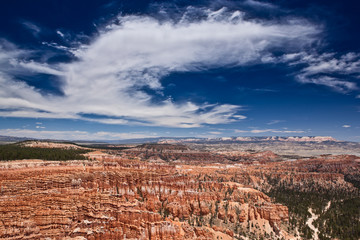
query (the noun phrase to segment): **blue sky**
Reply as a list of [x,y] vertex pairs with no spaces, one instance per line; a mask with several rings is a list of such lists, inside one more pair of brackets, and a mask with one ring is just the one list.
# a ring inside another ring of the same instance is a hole
[[88,1],[46,0],[30,1],[2,1],[0,12],[0,135],[79,140],[122,139],[164,136],[199,137],[244,136],[332,136],[341,140],[360,141],[360,34],[358,30],[360,5],[354,1],[257,1],[253,0],[237,1],[142,1]]

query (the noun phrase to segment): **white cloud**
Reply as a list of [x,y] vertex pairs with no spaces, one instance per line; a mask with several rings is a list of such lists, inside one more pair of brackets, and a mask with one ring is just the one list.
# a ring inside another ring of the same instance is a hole
[[44,64],[33,62],[34,61],[25,62],[13,60],[11,63],[12,66],[19,68],[20,66],[20,69],[23,68],[31,72],[38,73],[43,73],[53,75],[62,76],[63,74],[61,71],[54,69],[53,65],[51,68],[48,64]]
[[283,120],[272,120],[268,122],[267,125],[271,125],[281,123],[286,121]]
[[19,129],[0,129],[0,135],[19,137],[19,136],[23,137],[41,139],[46,139],[69,140],[117,140],[124,139],[143,138],[154,137],[154,134],[138,133],[129,133],[107,132],[103,132],[105,131],[92,133],[85,131],[53,131],[41,130]]
[[210,131],[207,133],[211,134],[218,135],[222,134],[222,132],[216,131]]
[[249,5],[253,7],[260,8],[272,9],[276,9],[277,7],[277,6],[270,3],[268,3],[252,0],[246,0],[244,3],[244,4]]
[[352,126],[347,124],[342,126],[344,128],[350,128]]
[[[290,65],[306,65],[296,77],[299,82],[304,83],[310,83],[329,87],[339,92],[344,93],[359,90],[359,88],[355,82],[348,80],[352,75],[360,73],[360,54],[352,52],[336,57],[334,53],[327,53],[321,54],[301,52],[297,53],[286,54],[272,61],[286,62]],[[336,74],[336,77],[332,76]]]
[[39,37],[38,36],[41,31],[40,27],[39,27],[35,24],[31,22],[27,21],[23,21],[22,24],[25,28],[29,30],[35,37]]
[[340,56],[340,58],[336,58],[331,54],[325,54],[321,55],[316,59],[309,59],[310,66],[306,67],[303,71],[309,74],[326,73],[338,72],[341,73],[356,73],[360,72],[360,54],[352,53],[353,52]]
[[[246,118],[238,114],[241,106],[226,104],[196,104],[191,102],[177,103],[170,98],[154,103],[154,97],[141,89],[145,87],[155,90],[160,96],[164,93],[161,78],[173,72],[195,71],[231,65],[242,65],[257,62],[274,47],[301,49],[315,40],[314,34],[319,33],[319,28],[303,20],[291,20],[287,22],[276,22],[261,20],[252,21],[244,18],[244,13],[237,11],[231,12],[224,8],[218,11],[202,10],[208,16],[201,20],[197,20],[185,17],[179,22],[169,19],[160,22],[154,18],[145,16],[119,16],[120,25],[112,24],[100,31],[99,36],[88,45],[83,45],[72,51],[79,60],[69,63],[51,65],[24,60],[12,51],[0,51],[0,109],[8,110],[1,113],[2,116],[17,117],[33,117],[81,119],[111,124],[137,124],[189,128],[210,124],[229,123]],[[54,74],[63,81],[62,90],[65,96],[43,95],[35,88],[14,80],[8,66],[15,71]],[[108,117],[96,118],[84,117],[84,114],[96,114]]]
[[64,38],[65,35],[60,31],[58,29],[56,32],[60,37]]
[[340,92],[345,93],[356,90],[358,89],[357,84],[353,82],[341,80],[337,78],[326,76],[314,77],[310,77],[306,75],[308,74],[301,74],[297,76],[298,81],[302,83],[311,83],[319,85],[323,85],[332,88],[337,91]]
[[272,132],[276,133],[305,133],[305,131],[301,130],[276,130]]
[[234,130],[235,133],[254,133],[252,134],[267,133],[269,132],[274,133],[303,133],[306,131],[300,130],[285,130],[269,129],[254,129],[252,130]]
[[13,44],[5,40],[0,39],[0,74],[2,75],[7,72],[11,70],[16,71],[12,68],[12,64],[18,61],[15,59],[19,59],[22,58],[28,54],[30,54],[30,51],[21,50],[19,49]]

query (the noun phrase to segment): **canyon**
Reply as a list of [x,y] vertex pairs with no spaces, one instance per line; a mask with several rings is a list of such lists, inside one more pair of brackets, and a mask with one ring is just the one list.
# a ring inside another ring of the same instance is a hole
[[[294,217],[300,216],[290,211],[292,207],[278,201],[279,188],[285,191],[332,193],[358,197],[360,158],[354,155],[326,155],[290,160],[270,151],[227,151],[216,149],[212,151],[198,150],[190,145],[174,144],[144,144],[135,146],[127,146],[120,150],[115,148],[91,149],[85,155],[88,160],[49,161],[30,159],[0,162],[0,239],[306,239],[306,235],[298,232],[301,222],[294,223]],[[27,142],[29,147],[76,148],[80,146],[68,144]]]

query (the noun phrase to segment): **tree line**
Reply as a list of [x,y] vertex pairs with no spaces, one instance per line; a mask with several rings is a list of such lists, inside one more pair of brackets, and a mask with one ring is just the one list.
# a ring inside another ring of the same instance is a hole
[[84,160],[89,159],[82,154],[89,152],[89,150],[81,149],[72,149],[50,148],[24,147],[16,144],[9,144],[7,145],[0,145],[0,161],[20,160],[23,159],[31,159],[54,160],[62,161],[69,160]]

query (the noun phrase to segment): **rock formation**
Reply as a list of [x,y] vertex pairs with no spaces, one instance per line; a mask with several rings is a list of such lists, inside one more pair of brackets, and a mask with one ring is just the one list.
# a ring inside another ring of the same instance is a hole
[[[149,163],[121,158],[100,158],[102,160],[58,162],[28,160],[0,163],[0,211],[1,215],[0,228],[0,239],[74,238],[101,239],[215,239],[220,234],[230,237],[241,234],[240,227],[244,229],[250,224],[254,224],[260,220],[272,227],[268,232],[279,232],[278,226],[289,219],[286,206],[272,203],[269,197],[256,190],[237,183],[198,179],[199,175],[183,174],[183,170],[173,165]],[[260,226],[258,232],[266,232]]]
[[[266,191],[277,185],[304,191],[311,187],[321,191],[341,188],[346,192],[356,191],[354,184],[357,180],[360,161],[358,157],[349,155],[335,156],[324,156],[293,161],[284,161],[271,152],[216,152],[196,151],[180,145],[144,145],[120,151],[100,150],[86,154],[93,160],[63,161],[26,160],[0,163],[0,239],[175,239],[232,239],[252,234],[252,238],[279,239],[292,239],[286,227],[289,220],[288,208],[275,202],[261,191]],[[253,159],[249,161],[232,161],[231,157]]]

